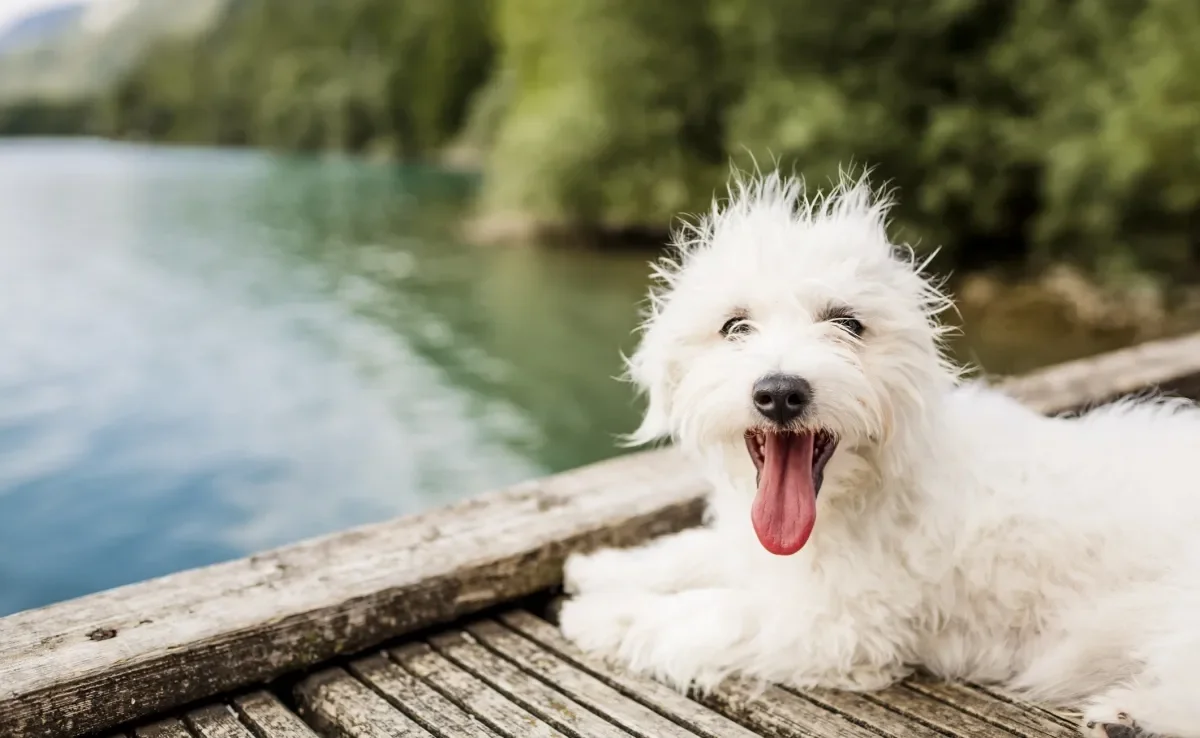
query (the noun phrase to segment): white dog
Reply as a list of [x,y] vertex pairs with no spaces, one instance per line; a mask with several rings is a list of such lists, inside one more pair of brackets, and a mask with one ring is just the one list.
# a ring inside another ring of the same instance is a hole
[[730,674],[795,685],[870,690],[887,686],[920,665],[945,678],[996,684],[1034,700],[1083,708],[1085,734],[1123,738],[1146,732],[1200,738],[1200,479],[1200,412],[1182,401],[1125,401],[1076,418],[1046,418],[983,386],[964,385],[941,351],[936,314],[950,304],[906,250],[895,248],[886,234],[887,198],[877,198],[863,181],[845,180],[826,197],[806,198],[801,181],[773,174],[734,182],[729,200],[675,238],[679,253],[660,267],[642,342],[630,362],[630,376],[648,395],[648,409],[634,442],[670,437],[703,468],[713,484],[709,524],[629,550],[605,550],[568,560],[561,630],[579,646],[680,687],[710,688]]

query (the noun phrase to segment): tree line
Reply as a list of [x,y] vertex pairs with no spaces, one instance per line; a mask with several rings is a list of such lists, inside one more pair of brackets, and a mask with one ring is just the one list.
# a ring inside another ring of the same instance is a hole
[[898,191],[897,232],[920,247],[942,245],[950,265],[1077,263],[1103,275],[1138,270],[1175,274],[1192,266],[1200,240],[1200,17],[1200,4],[1190,0],[866,0],[855,3],[791,0],[239,0],[209,34],[155,45],[116,85],[83,104],[11,106],[0,113],[0,132],[40,128],[124,138],[312,151],[333,149],[400,158],[433,158],[450,148],[475,152],[484,173],[481,213],[527,222],[534,230],[613,233],[666,230],[676,213],[703,210],[734,164],[777,161],[822,184],[848,162],[870,165]]

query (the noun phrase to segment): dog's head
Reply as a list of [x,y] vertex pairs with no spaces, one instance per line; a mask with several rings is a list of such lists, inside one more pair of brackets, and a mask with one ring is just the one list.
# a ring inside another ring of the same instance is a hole
[[725,454],[736,444],[758,479],[751,515],[761,543],[773,553],[788,554],[800,549],[811,534],[817,497],[829,459],[840,453],[870,454],[904,433],[913,433],[928,402],[953,376],[940,351],[936,314],[948,304],[935,285],[923,278],[910,250],[897,249],[886,236],[887,198],[874,195],[865,180],[845,179],[829,193],[806,198],[802,181],[774,173],[751,179],[734,179],[727,202],[715,204],[712,213],[676,233],[674,254],[660,263],[641,342],[629,363],[629,377],[649,396],[644,421],[630,439],[638,444],[669,436],[686,449]]

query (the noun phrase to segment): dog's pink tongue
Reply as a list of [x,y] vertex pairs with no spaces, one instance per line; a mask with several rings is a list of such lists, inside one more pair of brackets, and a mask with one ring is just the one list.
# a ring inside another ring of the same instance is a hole
[[816,492],[812,475],[814,443],[814,434],[767,433],[764,449],[765,458],[761,472],[757,494],[751,510],[752,523],[759,540],[766,550],[777,555],[791,555],[800,550],[810,537],[815,521]]

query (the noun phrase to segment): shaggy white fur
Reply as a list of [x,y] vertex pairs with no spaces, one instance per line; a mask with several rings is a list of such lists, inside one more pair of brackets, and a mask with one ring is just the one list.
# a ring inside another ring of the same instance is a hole
[[[1200,738],[1200,504],[1194,454],[1200,452],[1200,412],[1182,401],[1128,400],[1073,418],[1045,418],[989,388],[963,382],[941,351],[936,314],[950,304],[906,249],[894,247],[886,234],[888,199],[872,192],[865,180],[845,179],[828,195],[806,198],[802,181],[774,174],[734,180],[729,199],[678,235],[676,254],[660,266],[641,345],[629,362],[631,378],[648,394],[648,409],[634,442],[670,437],[703,468],[713,484],[708,524],[629,550],[604,550],[568,560],[561,630],[580,646],[679,687],[710,688],[731,673],[791,685],[871,690],[889,685],[920,665],[945,678],[992,683],[1031,699],[1084,708],[1084,732],[1116,738],[1144,731]],[[838,440],[822,482],[814,460],[813,481],[762,491],[750,448],[785,431],[801,440],[818,431]],[[772,375],[804,379],[809,390],[797,417],[772,420],[760,409],[759,382]],[[775,494],[786,502],[807,490],[818,491],[811,537],[786,527],[804,506],[786,506],[759,520],[756,496]],[[793,555],[772,555],[766,547],[793,549]]]

